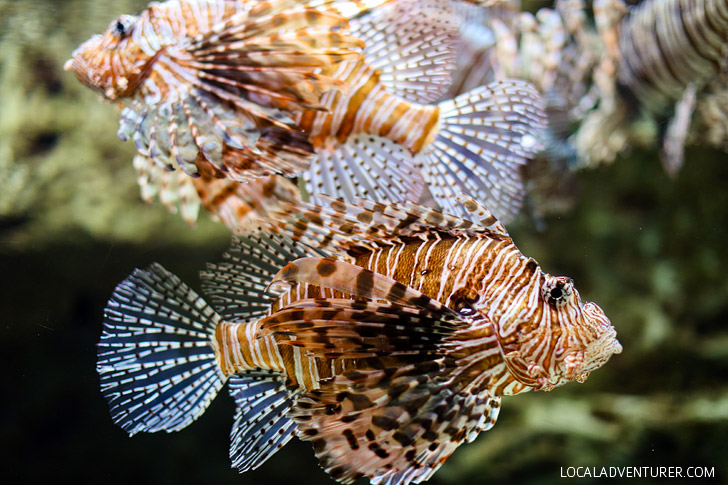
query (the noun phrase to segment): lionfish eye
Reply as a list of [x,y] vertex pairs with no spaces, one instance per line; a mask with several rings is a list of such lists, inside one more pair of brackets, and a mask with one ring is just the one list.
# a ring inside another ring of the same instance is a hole
[[562,277],[554,278],[548,278],[542,290],[543,297],[551,304],[558,306],[565,304],[572,292],[573,282],[571,279]]
[[133,25],[134,18],[130,16],[126,15],[116,20],[113,29],[113,33],[115,37],[121,39],[129,35],[131,32]]

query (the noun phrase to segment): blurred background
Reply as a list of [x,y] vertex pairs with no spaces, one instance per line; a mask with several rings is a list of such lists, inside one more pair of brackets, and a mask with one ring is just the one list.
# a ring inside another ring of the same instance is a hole
[[[198,421],[180,433],[128,436],[112,422],[94,370],[104,305],[115,285],[137,268],[158,261],[197,290],[203,263],[217,260],[229,243],[229,231],[203,214],[194,229],[160,205],[141,202],[131,161],[135,147],[116,138],[119,113],[61,68],[73,49],[120,14],[138,12],[147,2],[126,0],[0,1],[0,322],[3,363],[2,436],[8,478],[13,482],[140,483],[335,483],[319,469],[309,445],[295,440],[258,470],[240,476],[228,463],[228,438],[234,403],[224,392]],[[577,172],[569,189],[570,208],[557,215],[537,216],[527,211],[508,227],[521,252],[536,259],[547,273],[572,276],[584,299],[597,302],[612,320],[625,350],[581,385],[574,383],[550,392],[504,398],[498,425],[471,444],[460,447],[429,483],[438,484],[552,483],[562,481],[562,469],[573,466],[709,466],[722,481],[728,481],[728,322],[728,156],[722,152],[689,147],[683,168],[676,179],[667,178],[654,150],[632,150],[608,166]],[[551,2],[529,2],[532,9]]]

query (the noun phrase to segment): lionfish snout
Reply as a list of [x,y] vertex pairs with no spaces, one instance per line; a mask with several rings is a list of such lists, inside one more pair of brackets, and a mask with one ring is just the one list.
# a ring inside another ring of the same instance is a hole
[[110,80],[102,75],[102,65],[94,54],[100,51],[103,40],[103,35],[96,34],[73,51],[72,57],[65,62],[64,66],[64,70],[73,72],[79,81],[85,85],[107,97],[111,90]]
[[606,363],[612,355],[622,353],[622,346],[616,337],[617,333],[613,325],[600,307],[594,303],[590,302],[583,306],[584,319],[594,333],[594,335],[587,344],[584,355],[584,359],[578,374],[577,379],[581,382],[586,379],[589,373],[597,369]]

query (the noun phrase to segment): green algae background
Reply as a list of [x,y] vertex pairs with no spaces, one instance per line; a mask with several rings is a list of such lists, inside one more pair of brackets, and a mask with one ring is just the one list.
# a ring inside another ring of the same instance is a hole
[[[226,229],[203,216],[194,229],[160,205],[148,205],[140,200],[131,161],[134,146],[117,140],[118,113],[61,68],[74,47],[102,29],[118,14],[139,11],[145,1],[10,1],[0,1],[0,294],[4,395],[1,401],[6,478],[15,483],[220,483],[335,483],[319,469],[309,445],[295,440],[258,470],[240,475],[229,466],[228,442],[234,404],[224,391],[201,418],[180,433],[128,436],[112,422],[94,370],[104,304],[114,286],[135,269],[157,260],[199,290],[198,270],[221,255],[230,240]],[[460,447],[428,484],[556,483],[573,481],[560,475],[569,466],[709,466],[721,481],[728,481],[728,219],[728,154],[694,147],[687,150],[685,166],[675,181],[665,175],[654,151],[634,151],[618,159],[613,165],[577,173],[573,208],[537,223],[526,213],[509,228],[518,246],[550,273],[573,276],[584,300],[596,301],[613,321],[625,350],[582,384],[572,383],[555,391],[505,398],[498,424],[471,444]]]

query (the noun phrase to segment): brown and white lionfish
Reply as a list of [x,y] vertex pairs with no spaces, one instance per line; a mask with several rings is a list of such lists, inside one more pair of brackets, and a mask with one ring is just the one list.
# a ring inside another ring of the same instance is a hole
[[[315,198],[322,193],[351,200],[361,196],[377,201],[418,200],[426,184],[442,207],[454,213],[461,208],[451,200],[463,191],[492,208],[500,216],[509,220],[517,213],[523,194],[519,168],[539,149],[544,117],[537,92],[522,81],[504,81],[481,87],[452,100],[430,105],[446,91],[453,67],[457,25],[448,0],[318,0],[296,1],[171,0],[152,4],[137,17],[123,16],[113,22],[103,36],[96,36],[77,48],[67,66],[85,83],[115,102],[124,104],[119,135],[123,139],[134,138],[139,154],[135,163],[147,200],[164,191],[168,207],[181,202],[184,217],[193,222],[200,200],[207,210],[219,216],[221,211],[235,212],[236,201],[246,196],[235,185],[214,180],[249,181],[268,174],[303,175],[307,190]],[[298,198],[293,185],[278,177],[279,194],[288,202]],[[168,173],[177,166],[198,180]],[[225,219],[233,228],[238,220]]]
[[321,466],[334,478],[346,484],[365,476],[373,483],[402,484],[427,480],[460,445],[496,424],[502,397],[534,390],[550,390],[571,380],[582,382],[621,348],[609,319],[595,303],[583,303],[570,278],[546,275],[535,261],[522,255],[500,222],[470,198],[462,204],[475,223],[412,204],[400,206],[368,202],[352,205],[332,198],[325,207],[300,202],[271,228],[237,238],[221,263],[210,265],[201,277],[212,306],[159,264],[137,271],[117,286],[106,308],[98,359],[102,390],[109,401],[114,421],[129,433],[181,430],[199,417],[227,380],[236,405],[230,452],[233,465],[242,472],[259,466],[294,436],[311,442]]

